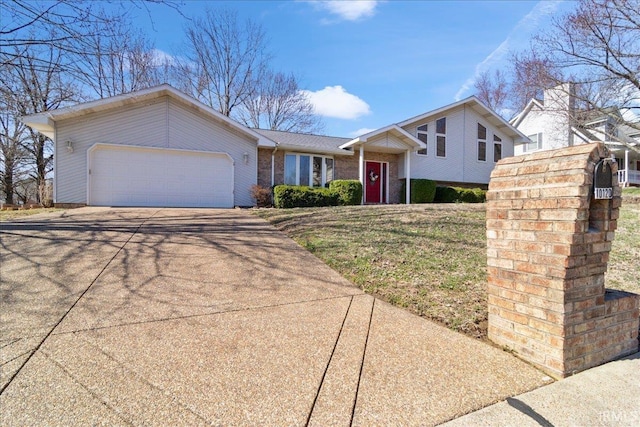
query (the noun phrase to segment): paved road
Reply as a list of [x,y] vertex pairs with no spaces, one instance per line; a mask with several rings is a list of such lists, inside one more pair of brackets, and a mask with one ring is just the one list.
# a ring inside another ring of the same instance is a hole
[[263,220],[241,210],[130,209],[84,208],[39,216],[0,225],[1,324],[0,425],[346,425],[434,425],[545,384],[545,375],[501,350],[451,331],[366,295]]

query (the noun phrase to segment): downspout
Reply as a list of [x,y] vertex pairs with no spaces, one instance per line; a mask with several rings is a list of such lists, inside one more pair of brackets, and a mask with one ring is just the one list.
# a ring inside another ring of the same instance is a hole
[[361,204],[364,204],[364,193],[365,189],[364,172],[364,145],[362,144],[360,145],[359,158],[359,179],[362,185],[363,190],[362,195]]
[[272,153],[271,160],[271,187],[273,188],[275,184],[275,155],[278,149],[278,146],[277,143]]

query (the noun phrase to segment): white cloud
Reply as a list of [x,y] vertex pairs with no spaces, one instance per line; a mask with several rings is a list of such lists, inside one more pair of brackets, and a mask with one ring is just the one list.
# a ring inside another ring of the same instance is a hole
[[349,0],[330,0],[328,1],[312,1],[311,3],[318,9],[327,11],[343,20],[354,21],[372,16],[375,14],[376,7],[379,2],[375,0],[359,0],[355,1]]
[[356,137],[364,135],[377,129],[374,128],[361,128],[357,130],[349,133],[349,136],[354,137]]
[[158,49],[152,49],[152,53],[155,66],[161,66],[166,63],[174,66],[177,62],[176,58],[170,54]]
[[529,13],[519,21],[511,31],[505,40],[481,62],[477,64],[473,75],[466,80],[455,95],[455,100],[458,101],[472,88],[478,76],[483,72],[491,68],[496,64],[504,60],[507,55],[514,45],[521,45],[527,43],[532,32],[536,30],[542,20],[556,11],[562,2],[562,0],[556,0],[554,1],[539,1]]
[[368,104],[357,96],[348,93],[341,85],[335,86],[328,86],[323,89],[314,92],[306,90],[303,92],[308,98],[314,108],[315,113],[322,116],[344,119],[356,119],[371,112]]

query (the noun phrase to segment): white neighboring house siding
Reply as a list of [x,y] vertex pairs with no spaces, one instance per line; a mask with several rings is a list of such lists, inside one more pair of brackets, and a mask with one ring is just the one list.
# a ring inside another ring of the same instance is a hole
[[[250,187],[256,183],[257,171],[257,143],[243,136],[239,135],[231,129],[168,97],[162,97],[148,102],[104,112],[89,114],[85,117],[60,121],[56,125],[56,166],[55,187],[56,203],[87,203],[87,150],[96,143],[116,144],[218,152],[228,153],[234,159],[235,205],[248,206],[253,204],[250,194]],[[73,152],[69,153],[66,148],[66,141],[73,141]],[[244,164],[243,153],[249,153],[249,164]]]
[[[541,109],[535,104],[528,113],[517,126],[518,130],[528,137],[535,134],[542,134],[542,150],[546,149],[550,149],[552,144],[557,145],[555,141],[553,141],[554,135],[550,133],[550,130],[554,128],[553,120],[554,116],[548,114],[540,110]],[[527,143],[522,143],[520,144],[516,144],[514,151],[514,155],[521,155],[527,152],[535,151],[527,148]]]
[[[544,112],[540,110],[538,106],[534,106],[517,126],[518,130],[528,137],[535,134],[542,134],[542,145],[540,150],[547,150],[561,148],[573,145],[574,141],[570,134],[570,129],[566,113],[554,112]],[[519,155],[536,150],[526,150],[526,144],[517,144],[515,148],[515,155]]]

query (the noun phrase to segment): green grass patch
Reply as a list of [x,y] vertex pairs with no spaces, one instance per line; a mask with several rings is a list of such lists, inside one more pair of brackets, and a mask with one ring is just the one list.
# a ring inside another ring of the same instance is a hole
[[[254,210],[255,214],[265,218],[366,292],[425,317],[441,323],[454,330],[479,338],[486,337],[487,319],[485,206],[462,204],[430,204],[424,205],[350,206],[318,208],[274,209]],[[640,293],[640,270],[637,263],[640,258],[640,241],[637,237],[640,226],[640,204],[623,205],[607,273],[607,286]]]

